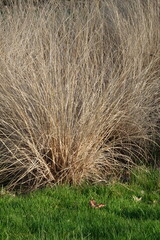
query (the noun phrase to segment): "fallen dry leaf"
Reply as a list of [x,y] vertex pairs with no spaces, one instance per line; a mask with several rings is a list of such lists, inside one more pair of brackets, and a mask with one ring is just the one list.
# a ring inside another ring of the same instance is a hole
[[103,204],[99,204],[98,203],[97,208],[105,207],[107,205]]
[[99,208],[107,206],[104,204],[97,204],[95,200],[90,200],[89,203],[92,208]]
[[134,201],[137,201],[135,202],[141,201],[142,197],[139,198],[135,196],[133,196]]
[[90,200],[89,203],[91,207],[95,208],[97,205],[96,201],[94,200]]

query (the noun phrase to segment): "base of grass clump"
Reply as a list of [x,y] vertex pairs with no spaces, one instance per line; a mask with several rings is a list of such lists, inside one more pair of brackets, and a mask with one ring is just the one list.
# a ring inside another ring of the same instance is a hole
[[23,191],[36,189],[44,186],[64,183],[78,185],[85,181],[95,183],[101,182],[105,183],[114,178],[123,178],[135,165],[153,161],[150,157],[151,146],[159,136],[160,90],[159,78],[160,50],[159,46],[160,38],[159,0],[151,1],[136,0],[132,2],[125,1],[119,2],[112,0],[104,0],[99,3],[95,1],[63,1],[52,0],[44,2],[32,1],[14,1],[2,9],[0,15],[0,67],[1,71],[0,76],[0,184],[5,185],[9,190],[19,189]]

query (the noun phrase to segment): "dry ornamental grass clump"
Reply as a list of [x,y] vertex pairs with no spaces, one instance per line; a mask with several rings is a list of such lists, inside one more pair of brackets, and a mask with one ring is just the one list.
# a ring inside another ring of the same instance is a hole
[[159,0],[151,0],[119,1],[113,0],[93,1],[43,1],[39,4],[29,1],[14,1],[11,5],[2,7],[0,14],[0,147],[0,183],[11,189],[32,190],[48,184],[66,183],[79,184],[84,181],[101,182],[106,182],[111,178],[115,176],[121,177],[125,171],[129,171],[135,165],[146,161],[151,161],[149,154],[153,144],[159,136],[160,106],[160,9]]

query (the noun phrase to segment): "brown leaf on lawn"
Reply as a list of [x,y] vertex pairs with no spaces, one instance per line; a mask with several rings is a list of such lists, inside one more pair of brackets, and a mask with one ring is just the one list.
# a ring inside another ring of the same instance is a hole
[[89,203],[92,208],[101,208],[107,206],[104,204],[97,204],[95,200],[90,200]]
[[107,206],[104,204],[98,204],[96,208],[99,208]]
[[142,197],[139,197],[139,198],[135,196],[133,196],[134,201],[138,202],[141,201]]
[[97,204],[95,200],[90,200],[89,203],[92,208],[96,208]]

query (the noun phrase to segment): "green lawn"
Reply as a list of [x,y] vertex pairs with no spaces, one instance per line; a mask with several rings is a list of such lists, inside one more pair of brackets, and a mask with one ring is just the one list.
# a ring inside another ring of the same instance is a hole
[[[160,239],[160,172],[152,170],[148,171],[146,170],[137,173],[137,177],[132,177],[130,183],[121,184],[115,183],[107,186],[103,185],[89,186],[86,185],[77,187],[62,186],[40,190],[23,196],[15,196],[8,193],[4,194],[4,189],[1,190],[0,203],[0,239],[3,240],[73,240],[87,239],[104,240],[108,239],[115,240],[123,239],[148,240]],[[89,200],[95,199],[99,203],[106,203],[105,207],[97,209],[89,207]]]

